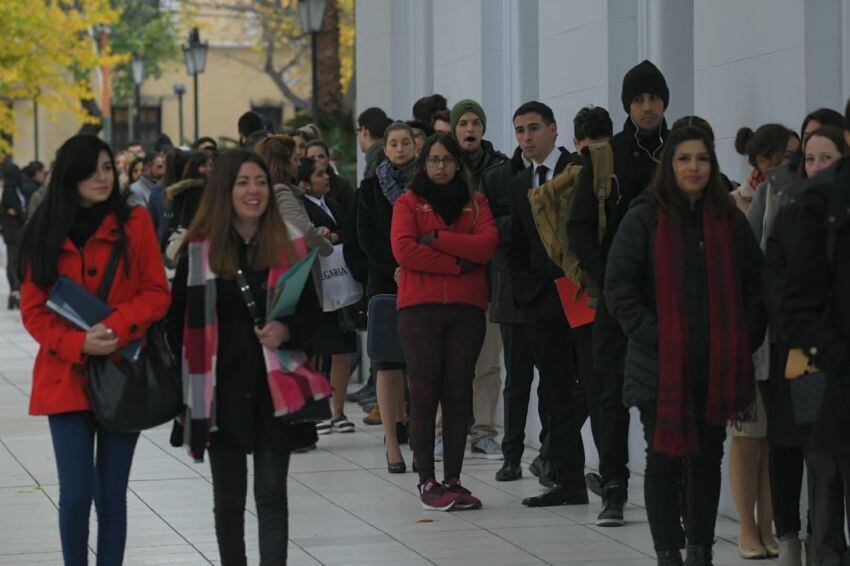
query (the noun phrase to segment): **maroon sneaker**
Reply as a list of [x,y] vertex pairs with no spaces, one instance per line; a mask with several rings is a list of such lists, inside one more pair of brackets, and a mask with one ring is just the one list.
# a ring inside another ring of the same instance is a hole
[[443,486],[443,490],[448,493],[455,495],[456,499],[453,509],[460,510],[467,510],[478,509],[482,507],[482,503],[479,499],[472,495],[468,489],[462,487],[458,479],[454,478],[444,482]]
[[426,510],[437,511],[448,511],[455,505],[457,497],[456,493],[451,493],[447,491],[434,479],[429,479],[419,485],[420,497],[422,507]]

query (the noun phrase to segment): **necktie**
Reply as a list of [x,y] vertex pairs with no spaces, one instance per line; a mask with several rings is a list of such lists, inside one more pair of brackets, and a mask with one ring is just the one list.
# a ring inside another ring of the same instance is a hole
[[544,165],[539,165],[537,168],[538,186],[542,186],[547,180],[548,167]]

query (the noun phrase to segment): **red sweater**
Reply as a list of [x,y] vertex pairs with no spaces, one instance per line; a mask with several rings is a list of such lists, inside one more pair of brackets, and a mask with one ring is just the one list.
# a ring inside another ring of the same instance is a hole
[[[24,326],[40,346],[34,365],[30,414],[39,415],[88,410],[90,406],[85,389],[85,364],[87,357],[82,351],[85,334],[45,307],[50,290],[35,285],[27,275],[23,281],[21,310]],[[144,207],[136,207],[124,227],[128,238],[128,252],[130,260],[129,278],[125,276],[124,261],[119,262],[107,303],[116,310],[102,323],[116,333],[119,347],[145,335],[150,324],[164,317],[170,303],[170,293],[151,217]],[[67,237],[58,258],[58,273],[71,277],[89,291],[96,294],[114,243],[118,238],[116,217],[110,213],[85,245],[82,254]]]
[[[460,218],[450,227],[434,211],[426,200],[409,191],[397,200],[393,208],[391,236],[392,251],[400,267],[397,305],[399,309],[424,304],[469,304],[486,311],[489,299],[485,268],[498,244],[498,234],[486,198],[482,195],[474,195],[479,208],[477,218],[471,202],[465,207]],[[467,273],[461,273],[461,259],[478,265]],[[420,244],[420,236],[434,234],[431,245]]]

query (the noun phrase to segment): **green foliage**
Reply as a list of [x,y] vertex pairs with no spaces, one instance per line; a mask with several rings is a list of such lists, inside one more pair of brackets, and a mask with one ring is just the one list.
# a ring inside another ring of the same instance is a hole
[[[164,65],[181,57],[180,44],[177,7],[169,10],[159,0],[111,0],[113,7],[121,12],[121,16],[110,28],[110,45],[112,53],[129,55],[136,54],[145,60],[145,77],[161,78]],[[130,60],[115,67],[113,74],[113,98],[116,103],[126,102],[132,95],[134,86],[132,76]],[[167,4],[179,6],[182,2]]]

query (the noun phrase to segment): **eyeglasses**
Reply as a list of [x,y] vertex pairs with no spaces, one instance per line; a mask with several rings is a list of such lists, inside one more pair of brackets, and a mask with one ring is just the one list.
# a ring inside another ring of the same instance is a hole
[[444,157],[428,157],[426,160],[427,165],[433,167],[438,167],[443,166],[447,167],[456,163],[455,157],[451,156],[446,156]]

